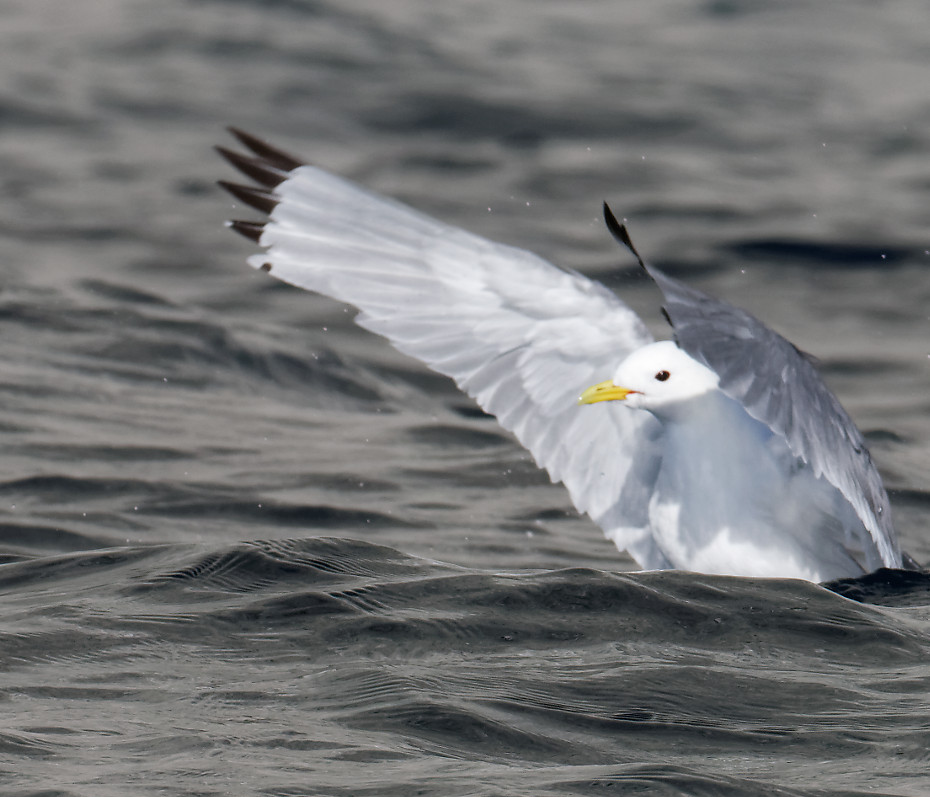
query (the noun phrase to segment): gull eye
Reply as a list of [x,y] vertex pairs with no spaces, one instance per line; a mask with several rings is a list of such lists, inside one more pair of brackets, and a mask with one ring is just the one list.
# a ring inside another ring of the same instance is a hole
[[655,378],[657,381],[664,382],[670,378],[670,373],[666,370],[662,370],[655,374]]

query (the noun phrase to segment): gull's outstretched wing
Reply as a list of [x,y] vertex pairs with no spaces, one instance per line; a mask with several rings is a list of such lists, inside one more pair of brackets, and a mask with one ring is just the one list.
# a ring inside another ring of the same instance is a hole
[[230,222],[233,228],[268,249],[248,262],[286,282],[350,303],[360,309],[357,323],[388,338],[395,347],[448,376],[515,435],[553,479],[565,483],[577,508],[589,514],[621,548],[629,548],[644,567],[667,566],[646,532],[648,503],[658,466],[658,423],[646,413],[635,413],[619,406],[577,407],[580,392],[612,371],[628,352],[653,340],[639,318],[607,288],[578,274],[566,272],[526,251],[492,242],[443,223],[295,159],[242,132],[232,131],[255,157],[217,148],[228,161],[258,183],[258,187],[221,183],[232,195],[271,216],[266,223]]
[[642,260],[626,232],[605,204],[605,219],[614,237],[629,247],[665,296],[664,309],[680,347],[719,375],[721,389],[744,406],[748,413],[785,439],[792,453],[809,464],[816,476],[822,476],[842,493],[871,536],[881,561],[867,561],[870,570],[883,566],[901,568],[902,559],[891,521],[891,512],[887,494],[859,430],[821,378],[810,359],[789,342],[747,312],[680,283]]

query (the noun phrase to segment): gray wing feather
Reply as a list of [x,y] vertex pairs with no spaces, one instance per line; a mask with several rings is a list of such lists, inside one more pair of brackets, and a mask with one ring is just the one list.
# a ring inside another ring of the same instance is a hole
[[901,567],[901,557],[893,529],[888,497],[860,432],[832,392],[826,386],[809,358],[789,342],[745,311],[686,286],[652,266],[642,264],[665,296],[665,309],[680,347],[719,375],[721,389],[744,406],[748,413],[784,438],[793,454],[808,463],[817,477],[821,475],[841,492],[871,535],[885,566]]

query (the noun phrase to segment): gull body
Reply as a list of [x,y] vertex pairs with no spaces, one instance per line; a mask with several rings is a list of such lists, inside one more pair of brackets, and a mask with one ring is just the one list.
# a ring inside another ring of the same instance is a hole
[[[641,564],[653,569],[684,568],[715,574],[792,577],[823,581],[882,566],[881,556],[863,525],[837,489],[791,453],[784,439],[747,413],[742,405],[721,391],[717,374],[687,355],[669,340],[641,347],[622,362],[613,378],[582,395],[581,403],[621,400],[633,411],[648,412],[663,426],[663,452],[647,512],[654,548],[641,554]],[[862,566],[850,552],[859,550]]]
[[[747,576],[794,577],[820,581],[902,565],[885,490],[859,431],[803,353],[748,313],[680,283],[640,259],[640,264],[662,291],[676,340],[656,343],[636,314],[602,284],[555,266],[524,250],[495,243],[448,225],[296,159],[243,132],[231,130],[252,155],[217,148],[224,157],[258,185],[220,183],[237,198],[269,215],[267,222],[235,221],[229,225],[267,250],[248,262],[281,280],[357,306],[359,325],[386,337],[399,349],[451,378],[520,441],[554,480],[564,482],[576,507],[590,516],[616,544],[646,569],[671,568]],[[605,206],[608,229],[638,257],[627,233]]]

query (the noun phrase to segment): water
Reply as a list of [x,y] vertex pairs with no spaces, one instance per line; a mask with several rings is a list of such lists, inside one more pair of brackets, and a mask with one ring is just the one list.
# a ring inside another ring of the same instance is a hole
[[809,4],[612,2],[186,2],[6,0],[0,93],[2,205],[0,555],[0,782],[5,794],[532,795],[925,795],[930,789],[930,597],[924,579],[870,579],[827,589],[797,582],[638,573],[502,431],[451,386],[353,326],[347,308],[285,287],[243,265],[252,248],[221,227],[230,205],[212,183],[231,172],[209,150],[233,123],[449,221],[604,278],[664,335],[656,294],[604,231],[598,212],[604,198],[629,222],[639,249],[675,275],[751,310],[820,358],[825,375],[862,428],[890,489],[903,548],[930,562],[929,285],[929,9],[908,0]]

